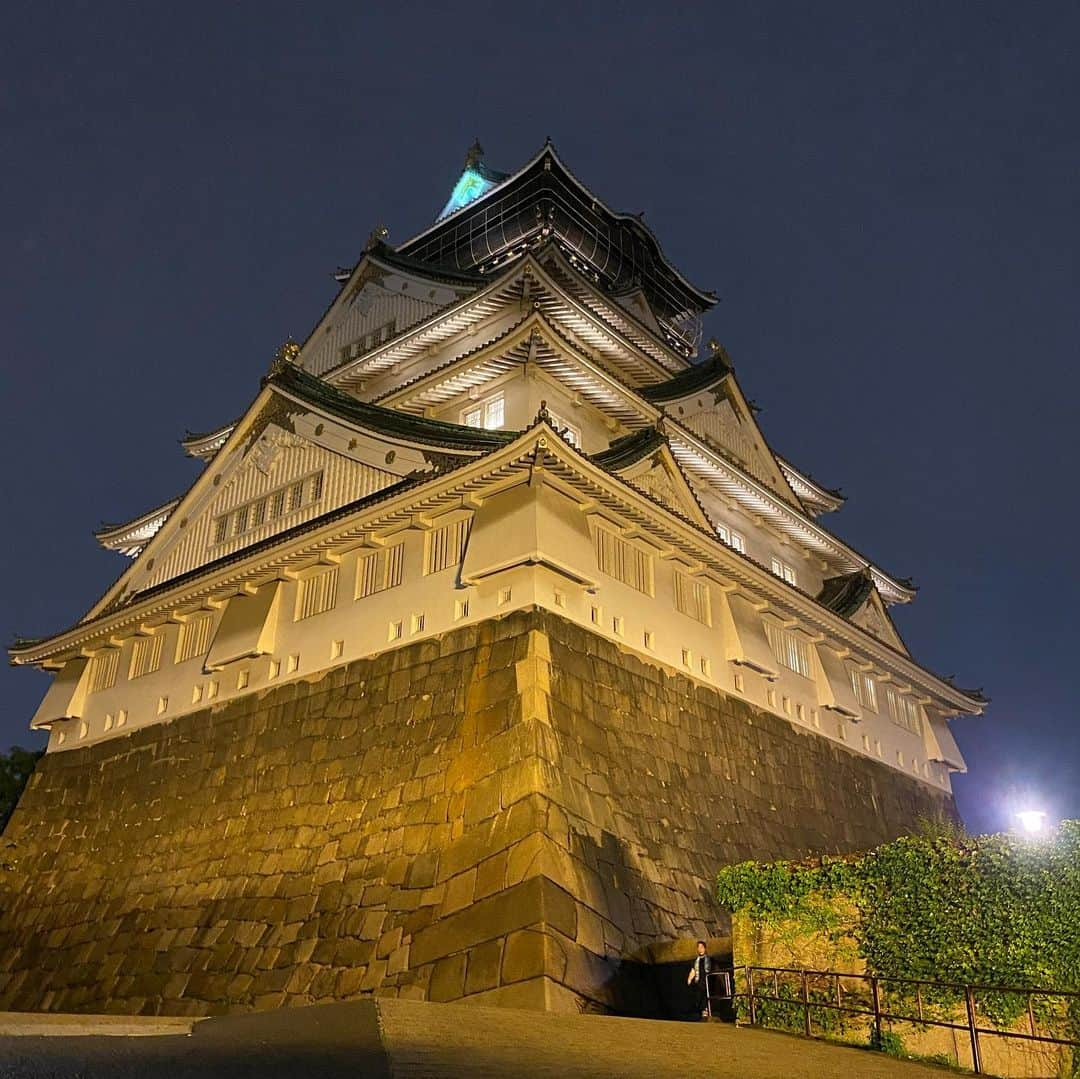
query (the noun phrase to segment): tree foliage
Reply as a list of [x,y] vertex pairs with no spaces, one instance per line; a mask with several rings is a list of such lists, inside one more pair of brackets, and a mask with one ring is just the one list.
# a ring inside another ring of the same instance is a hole
[[26,750],[14,745],[7,754],[0,754],[0,832],[5,827],[42,753]]
[[[971,985],[1079,991],[1080,981],[1080,821],[1064,821],[1053,836],[1039,841],[1000,835],[970,837],[954,831],[926,829],[923,834],[901,838],[856,858],[825,859],[810,864],[746,863],[726,868],[718,874],[717,893],[721,904],[734,912],[747,912],[758,924],[818,934],[829,931],[821,913],[830,900],[842,898],[856,908],[855,942],[868,972],[883,978],[914,978]],[[981,994],[980,1005],[998,1022],[1010,1022],[1027,1006],[1024,995]],[[1080,1008],[1068,1007],[1071,1029],[1080,1030]],[[1045,1008],[1059,1012],[1063,1004],[1045,1001]],[[943,993],[938,1003],[948,1006],[950,994]]]

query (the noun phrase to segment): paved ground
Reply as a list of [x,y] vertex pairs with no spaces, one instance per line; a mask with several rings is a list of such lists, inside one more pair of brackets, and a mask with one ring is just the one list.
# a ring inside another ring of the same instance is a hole
[[380,1000],[236,1016],[197,1023],[190,1036],[167,1034],[154,1037],[0,1036],[0,1075],[5,1079],[204,1079],[591,1079],[656,1079],[695,1076],[732,1079],[939,1079],[948,1074],[940,1069],[896,1061],[874,1053],[722,1024],[683,1024],[589,1016],[563,1016],[471,1006]]

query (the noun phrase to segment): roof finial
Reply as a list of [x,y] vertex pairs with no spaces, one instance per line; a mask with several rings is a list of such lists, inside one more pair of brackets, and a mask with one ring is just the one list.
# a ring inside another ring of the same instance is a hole
[[547,400],[541,400],[539,409],[534,422],[551,422],[551,417],[547,407]]
[[388,238],[389,232],[387,226],[380,224],[375,227],[370,233],[365,247],[365,251],[370,251],[374,249]]
[[267,372],[266,378],[271,379],[284,373],[295,365],[300,352],[300,345],[290,337],[277,349],[272,360]]
[[465,159],[465,169],[473,168],[482,161],[484,155],[484,151],[480,143],[477,137],[468,150]]

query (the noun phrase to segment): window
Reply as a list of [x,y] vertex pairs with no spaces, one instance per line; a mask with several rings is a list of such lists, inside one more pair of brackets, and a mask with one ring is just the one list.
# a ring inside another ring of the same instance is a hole
[[214,522],[212,543],[223,543],[228,538],[244,535],[269,521],[317,502],[321,499],[324,485],[323,472],[319,471],[268,494],[239,506],[216,518]]
[[157,671],[161,665],[164,637],[161,633],[150,636],[138,637],[134,640],[129,676],[131,680]]
[[161,696],[158,701],[157,712],[158,716],[162,714],[167,710],[169,698],[166,696]]
[[597,527],[594,536],[598,566],[602,572],[647,595],[653,595],[652,569],[652,556],[605,528]]
[[512,588],[501,588],[498,593],[497,604],[500,606],[504,606],[508,604],[512,601]]
[[294,673],[298,670],[300,658],[299,654],[293,654],[288,656],[287,661],[287,668],[286,666],[287,673]]
[[269,666],[269,679],[272,680],[278,678],[281,672],[281,664],[280,660],[272,659]]
[[785,580],[788,584],[796,585],[796,575],[795,571],[791,566],[777,558],[773,557],[771,561],[771,568],[773,573]]
[[878,710],[876,684],[870,675],[865,672],[852,668],[849,671],[852,688],[856,698],[862,707],[876,714]]
[[643,643],[644,647],[651,650],[654,645],[654,636],[652,630],[645,630],[643,633]]
[[805,677],[811,677],[811,668],[809,647],[806,641],[796,634],[775,625],[769,621],[765,621],[766,635],[776,661],[781,665]]
[[426,618],[425,613],[412,613],[410,624],[410,632],[414,634],[422,632],[425,628]]
[[898,692],[891,685],[886,691],[890,715],[895,723],[916,734],[921,733],[922,725],[922,710],[915,700]]
[[681,655],[683,666],[689,669],[692,667],[692,654],[691,650],[682,647],[681,651]]
[[299,581],[294,621],[300,621],[325,612],[334,607],[337,598],[338,578],[338,566],[329,569]]
[[468,598],[455,600],[454,615],[455,620],[466,619],[469,615],[470,602]]
[[706,582],[695,579],[677,569],[674,573],[674,594],[675,606],[678,611],[706,625],[711,625],[711,613],[710,592]]
[[340,349],[341,362],[348,362],[355,359],[376,347],[389,341],[393,336],[396,330],[396,319],[392,319],[387,322],[375,328],[346,345]]
[[246,670],[238,672],[237,685],[237,690],[242,690],[249,687],[250,681],[250,672]]
[[472,427],[491,430],[500,428],[504,425],[505,403],[503,394],[499,393],[483,402],[471,406],[462,413],[462,424]]
[[624,622],[622,616],[613,616],[612,621],[612,633],[617,636],[622,636],[624,631]]
[[331,642],[331,651],[330,655],[332,660],[339,658],[343,655],[344,647],[344,640],[339,639]]
[[388,640],[392,641],[401,639],[403,635],[403,623],[399,621],[389,623],[388,634]]
[[403,577],[404,542],[400,542],[391,546],[362,555],[358,560],[355,598],[359,599],[401,585]]
[[207,614],[192,618],[180,626],[175,662],[180,663],[206,654],[209,650],[213,621],[213,614]]
[[700,657],[699,662],[699,668],[702,675],[707,677],[711,675],[711,663],[709,659],[705,657]]
[[569,442],[574,446],[580,449],[581,445],[581,434],[580,429],[569,423],[560,416],[550,411],[549,416],[550,425],[564,437]]
[[439,572],[449,567],[458,565],[462,560],[469,533],[470,522],[467,518],[432,530],[427,537],[426,555],[424,571],[425,575]]
[[96,654],[91,661],[90,684],[91,693],[108,689],[115,685],[118,671],[119,650],[113,649]]
[[721,524],[716,526],[717,534],[722,541],[741,553],[745,553],[745,538],[739,533]]

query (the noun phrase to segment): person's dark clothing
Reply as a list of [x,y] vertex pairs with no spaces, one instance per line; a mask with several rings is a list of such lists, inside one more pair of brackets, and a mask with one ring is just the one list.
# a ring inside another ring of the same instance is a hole
[[691,986],[694,991],[695,1006],[697,1014],[700,1015],[708,1011],[708,997],[709,991],[708,976],[711,970],[711,963],[708,955],[697,955],[694,961],[693,970],[697,976]]

